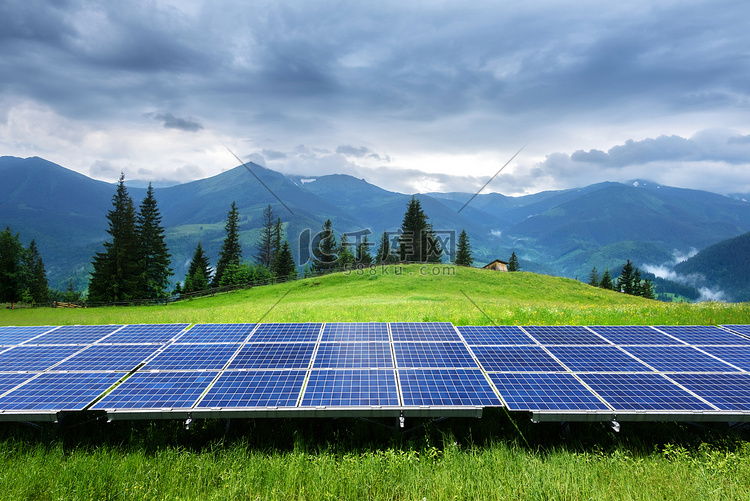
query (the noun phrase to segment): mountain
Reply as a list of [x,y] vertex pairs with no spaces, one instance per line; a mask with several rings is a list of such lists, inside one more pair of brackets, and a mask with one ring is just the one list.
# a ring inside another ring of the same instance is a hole
[[[659,265],[673,262],[675,250],[685,254],[750,231],[750,202],[699,191],[665,187],[642,181],[627,184],[601,183],[577,189],[550,191],[516,198],[497,194],[436,193],[417,195],[436,232],[447,244],[464,228],[469,235],[476,266],[497,259],[506,260],[515,251],[524,270],[587,279],[593,265],[600,271],[620,265],[629,259],[641,267],[647,263]],[[231,203],[236,201],[240,214],[241,240],[244,258],[253,260],[262,210],[269,203],[281,219],[295,257],[302,265],[311,252],[307,242],[329,217],[338,236],[346,232],[351,240],[369,230],[373,254],[383,231],[394,232],[399,228],[411,195],[390,192],[349,175],[287,176],[251,163],[203,180],[154,189],[175,268],[174,280],[181,280],[199,239],[214,264],[224,237],[224,223]],[[91,259],[108,235],[106,218],[116,186],[92,179],[40,158],[0,157],[0,223],[20,233],[25,245],[34,237],[45,261],[52,287],[63,288],[72,276],[79,288],[85,287]],[[129,192],[137,206],[145,195],[145,188],[131,187]]]

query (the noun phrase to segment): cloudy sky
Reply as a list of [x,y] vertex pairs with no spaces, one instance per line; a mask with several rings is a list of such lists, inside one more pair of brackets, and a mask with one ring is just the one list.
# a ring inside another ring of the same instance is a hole
[[279,171],[310,176],[344,172],[396,191],[477,191],[518,149],[525,148],[486,189],[511,195],[638,178],[669,185],[730,193],[750,193],[750,4],[746,0],[576,1],[384,1],[130,0],[126,2],[72,0],[3,0],[0,4],[0,155],[39,156],[98,179],[114,181],[122,170],[128,179],[185,181],[214,175],[237,165],[227,147],[241,157]]

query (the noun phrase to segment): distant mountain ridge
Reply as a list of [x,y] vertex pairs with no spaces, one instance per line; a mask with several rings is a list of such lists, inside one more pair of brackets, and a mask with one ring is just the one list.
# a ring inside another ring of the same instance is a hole
[[[577,189],[545,192],[513,198],[494,193],[478,195],[466,206],[473,193],[433,193],[417,195],[435,230],[456,234],[465,228],[470,238],[475,260],[480,265],[498,258],[507,259],[515,250],[524,270],[585,279],[594,265],[599,271],[619,265],[630,259],[641,267],[645,263],[659,264],[673,261],[673,253],[703,248],[750,231],[750,202],[711,193],[660,186],[643,181],[629,184],[601,183]],[[243,165],[209,178],[154,190],[173,257],[174,280],[182,280],[188,262],[199,239],[214,264],[224,235],[224,223],[230,204],[235,200],[240,213],[241,240],[244,257],[250,261],[254,256],[262,209],[269,203],[282,221],[296,259],[308,252],[299,248],[299,236],[306,231],[316,233],[329,217],[337,234],[370,230],[373,255],[382,232],[399,229],[410,195],[391,192],[348,175],[287,176],[252,163],[247,166],[268,186],[267,190]],[[46,264],[52,286],[61,288],[72,276],[79,287],[84,287],[91,259],[106,237],[106,216],[115,188],[113,184],[97,181],[40,158],[0,157],[0,223],[20,233],[24,244],[35,238]],[[144,199],[145,188],[128,188],[136,206]]]

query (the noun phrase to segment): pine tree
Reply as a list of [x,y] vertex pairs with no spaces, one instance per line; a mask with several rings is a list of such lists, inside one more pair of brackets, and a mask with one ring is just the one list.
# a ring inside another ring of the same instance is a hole
[[650,279],[646,278],[641,286],[641,296],[647,299],[655,299],[655,294],[653,284]]
[[141,205],[136,224],[136,230],[139,242],[139,265],[141,270],[138,297],[152,299],[166,297],[169,284],[169,277],[174,274],[170,266],[171,258],[165,240],[165,234],[164,229],[161,225],[161,218],[150,182],[147,193]]
[[29,295],[34,302],[40,303],[49,301],[49,289],[44,264],[36,245],[35,240],[32,239],[26,254],[26,264],[28,276],[28,291]]
[[599,287],[606,290],[613,290],[614,287],[608,267],[605,270],[605,271],[599,284]]
[[634,290],[634,268],[629,258],[624,266],[620,276],[618,279],[617,286],[618,290],[627,294],[632,295]]
[[202,248],[201,242],[199,241],[190,264],[183,289],[186,292],[204,290],[208,288],[211,274],[210,264],[208,258]]
[[632,284],[633,282],[632,290],[631,294],[635,296],[642,296],[642,287],[641,283],[642,281],[640,271],[637,267],[634,270]]
[[275,260],[277,254],[281,248],[282,244],[283,234],[283,226],[281,220],[277,216],[277,220],[274,226],[273,234],[274,238],[274,246],[272,254],[273,259]]
[[239,215],[235,202],[232,202],[225,226],[226,234],[219,256],[213,281],[213,286],[215,287],[221,284],[225,274],[230,274],[223,283],[232,283],[233,280],[232,273],[236,273],[239,268],[242,256],[241,248],[239,238]]
[[600,283],[600,279],[599,274],[595,266],[594,266],[591,271],[589,278],[589,285],[596,287],[598,287]]
[[521,267],[518,260],[516,255],[513,251],[512,254],[510,258],[508,263],[508,267],[507,267],[509,272],[513,272],[520,271]]
[[329,218],[324,224],[322,230],[316,238],[317,243],[313,250],[313,259],[312,268],[315,273],[324,273],[333,270],[337,265],[337,248],[336,239],[332,229],[332,224]]
[[293,256],[288,241],[285,240],[280,249],[276,254],[274,265],[274,273],[278,279],[297,279],[297,271]]
[[140,274],[140,269],[138,259],[139,254],[135,212],[133,202],[128,193],[124,183],[124,176],[122,173],[112,203],[114,208],[108,212],[107,217],[109,224],[108,232],[113,239],[104,243],[105,252],[97,252],[92,263],[94,269],[90,278],[89,289],[89,300],[95,302],[112,302],[136,299]]
[[367,235],[365,234],[361,243],[357,248],[356,260],[356,264],[363,266],[370,266],[373,261],[369,248],[371,244],[368,240]]
[[384,231],[377,252],[375,259],[375,262],[379,264],[386,264],[391,263],[395,261],[395,257],[392,251],[389,238],[388,233]]
[[276,247],[276,242],[274,214],[270,203],[263,211],[262,216],[259,242],[256,257],[257,262],[261,265],[269,269],[273,266]]
[[345,268],[349,267],[354,264],[355,256],[349,248],[351,246],[348,242],[348,238],[344,232],[341,239],[338,251],[337,262],[337,268]]
[[28,270],[24,265],[24,261],[26,252],[20,241],[19,234],[12,235],[11,228],[7,227],[0,235],[0,302],[10,302],[13,309],[15,303],[21,301],[27,280]]
[[437,262],[441,260],[443,251],[435,235],[432,225],[428,223],[428,218],[422,209],[418,199],[412,197],[403,218],[399,240],[399,257],[402,262]]
[[471,249],[468,235],[466,233],[463,229],[458,238],[455,262],[456,265],[465,266],[471,266],[473,263],[473,258],[471,254]]

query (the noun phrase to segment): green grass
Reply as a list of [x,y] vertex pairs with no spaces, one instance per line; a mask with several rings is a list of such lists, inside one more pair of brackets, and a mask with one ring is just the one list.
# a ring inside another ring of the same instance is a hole
[[[227,433],[220,420],[197,421],[189,431],[174,421],[88,422],[83,415],[57,426],[0,422],[0,500],[53,499],[374,499],[397,500],[502,499],[538,499],[551,500],[750,499],[750,446],[747,430],[731,431],[725,424],[699,428],[677,423],[622,423],[622,433],[614,433],[603,423],[572,423],[566,435],[553,423],[532,424],[526,416],[510,415],[500,409],[487,409],[482,419],[452,419],[438,423],[407,418],[408,433],[386,428],[392,422],[343,419],[236,419]],[[750,323],[750,304],[665,304],[592,288],[576,281],[525,273],[500,273],[452,267],[424,268],[417,266],[379,270],[374,274],[338,274],[160,306],[68,310],[44,308],[0,311],[0,325],[79,324],[169,322],[398,321],[448,321],[458,324],[695,324]]]

